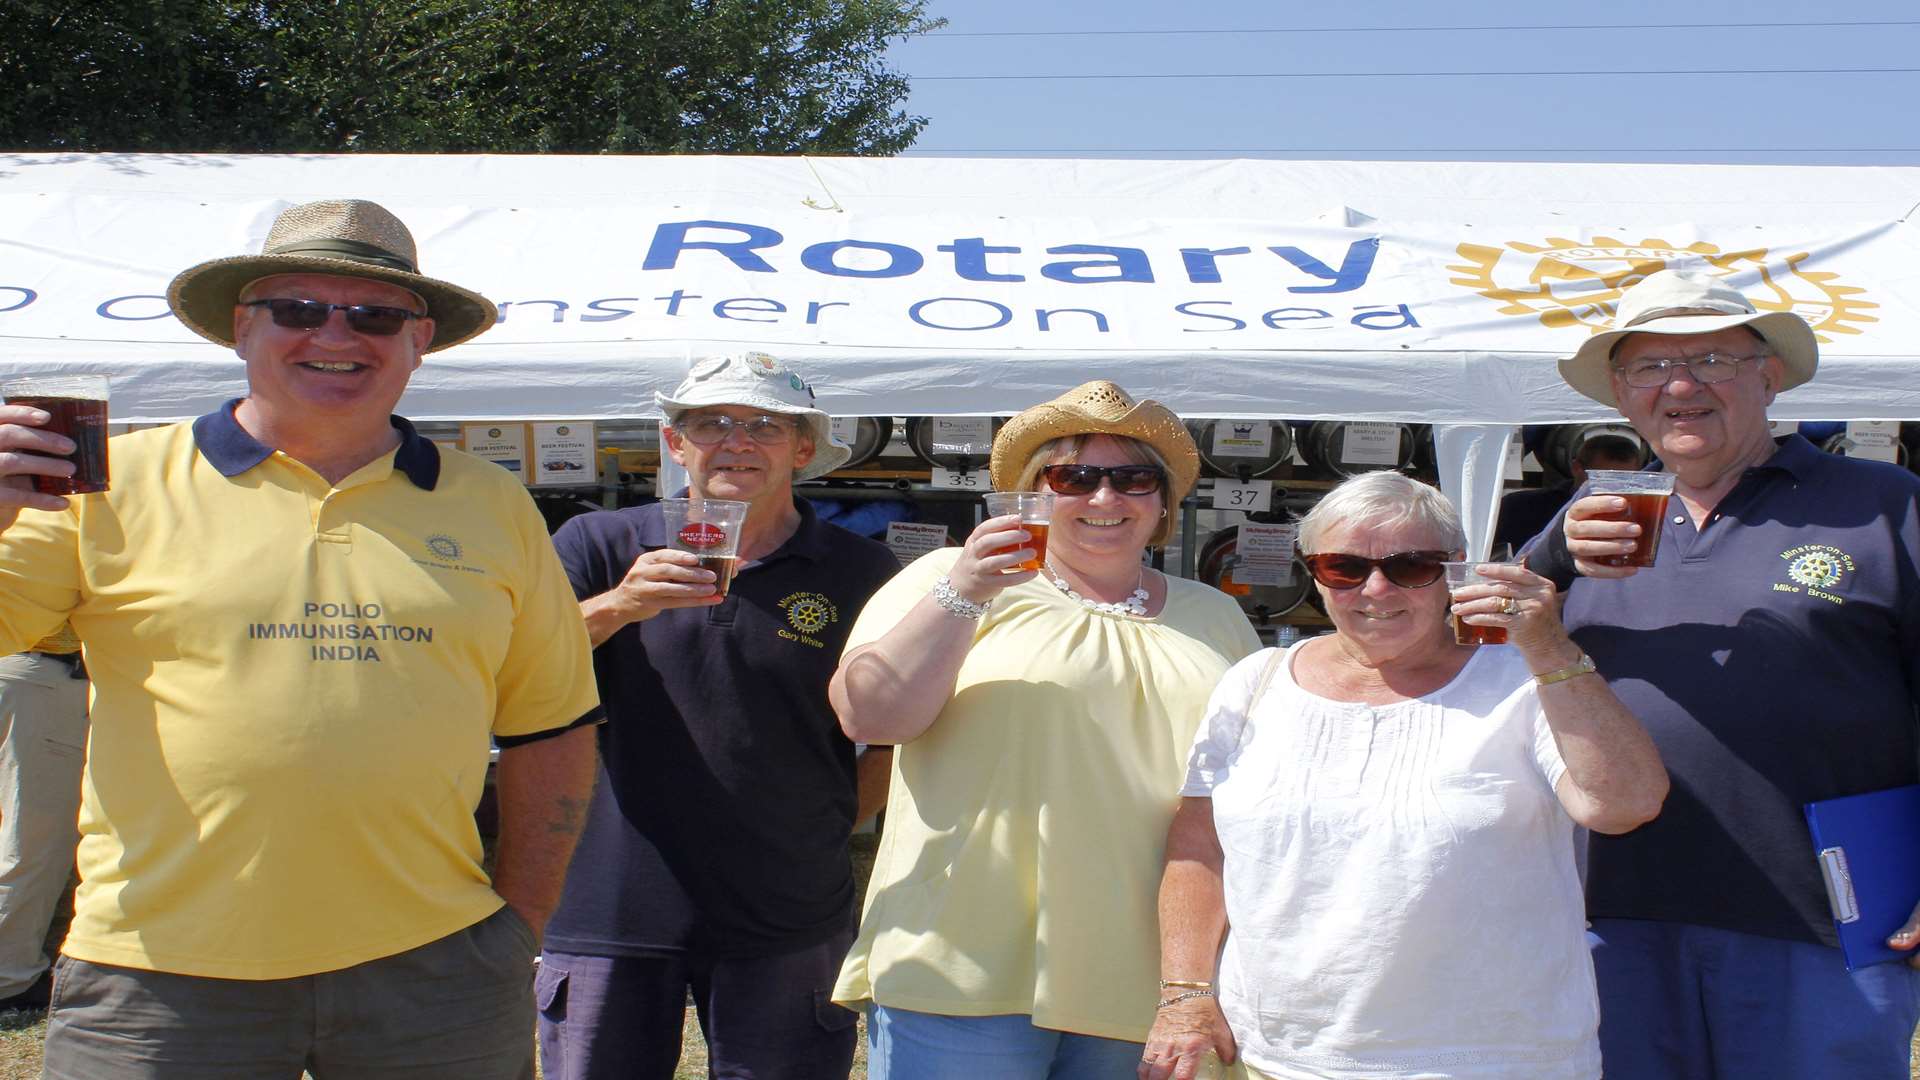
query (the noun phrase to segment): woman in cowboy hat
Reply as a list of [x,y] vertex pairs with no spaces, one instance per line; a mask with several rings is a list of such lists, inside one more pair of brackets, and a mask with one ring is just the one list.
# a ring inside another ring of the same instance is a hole
[[870,1075],[879,1080],[1131,1077],[1158,1001],[1154,903],[1162,840],[1174,808],[1182,758],[1210,689],[1231,663],[1258,647],[1246,618],[1223,593],[1145,568],[1144,551],[1171,536],[1175,510],[1198,474],[1198,452],[1176,415],[1154,401],[1134,402],[1119,386],[1098,380],[1019,414],[996,437],[990,468],[996,489],[1050,491],[1056,496],[1043,572],[1013,569],[1032,555],[1016,516],[988,518],[958,547],[930,553],[878,592],[857,621],[829,692],[847,734],[858,741],[900,744],[885,829],[860,934],[843,970],[834,1000],[869,1011]]
[[[1248,658],[1228,673],[1206,709],[1168,841],[1160,905],[1163,977],[1189,989],[1158,1012],[1139,1080],[1184,1076],[1210,1053],[1241,1058],[1255,1079],[1593,1080],[1600,1075],[1598,1017],[1574,852],[1575,825],[1610,833],[1632,830],[1659,811],[1668,781],[1652,742],[1561,628],[1551,582],[1516,565],[1482,566],[1491,583],[1462,586],[1450,601],[1442,566],[1466,544],[1455,509],[1438,490],[1394,472],[1371,472],[1341,483],[1302,520],[1298,540],[1336,632]],[[1474,625],[1503,627],[1510,645],[1460,646],[1447,620],[1449,611]]]

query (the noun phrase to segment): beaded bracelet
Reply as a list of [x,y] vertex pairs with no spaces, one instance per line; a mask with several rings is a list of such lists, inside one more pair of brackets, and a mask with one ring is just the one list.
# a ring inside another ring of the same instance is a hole
[[954,588],[949,577],[942,576],[934,585],[932,595],[938,606],[950,614],[964,619],[975,620],[982,618],[992,604],[991,600],[979,603],[972,602],[959,594]]
[[1210,989],[1197,989],[1183,992],[1157,1002],[1156,1010],[1164,1009],[1171,1006],[1191,999],[1202,998],[1211,998],[1216,996],[1214,991]]

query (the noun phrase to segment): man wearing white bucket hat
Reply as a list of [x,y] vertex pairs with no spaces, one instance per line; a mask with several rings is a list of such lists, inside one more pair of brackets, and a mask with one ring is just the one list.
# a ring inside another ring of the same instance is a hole
[[572,518],[554,537],[596,648],[596,673],[610,721],[601,731],[602,769],[582,841],[548,937],[537,987],[542,1062],[547,1080],[666,1080],[675,1072],[689,990],[697,1008],[714,1075],[755,1080],[845,1080],[853,1057],[855,1017],[827,997],[852,937],[854,888],[847,848],[851,827],[884,795],[886,751],[857,756],[827,701],[827,688],[855,615],[898,567],[888,548],[818,520],[792,483],[828,473],[848,459],[803,378],[767,353],[748,352],[702,359],[672,394],[659,394],[665,451],[688,472],[688,496],[748,503],[740,533],[738,570],[724,591],[693,554],[672,550],[660,504]]
[[[1802,804],[1917,783],[1916,700],[1920,698],[1920,478],[1892,465],[1823,454],[1798,435],[1773,438],[1765,414],[1776,395],[1814,377],[1818,356],[1813,330],[1791,311],[1760,312],[1723,278],[1663,270],[1623,294],[1614,329],[1590,338],[1560,369],[1572,388],[1621,410],[1674,478],[1674,492],[1660,521],[1652,567],[1611,565],[1633,549],[1642,527],[1613,518],[1627,505],[1620,496],[1581,494],[1534,543],[1529,565],[1563,584],[1567,629],[1653,736],[1673,779],[1661,817],[1629,835],[1591,839],[1587,901],[1601,1002],[1601,1037],[1606,1075],[1651,1080],[1776,1076],[1807,1080],[1908,1076],[1910,1040],[1920,1013],[1920,972],[1901,962],[1846,971]],[[1920,945],[1920,910],[1888,943],[1901,951]]]
[[[290,207],[277,216],[259,253],[204,261],[173,278],[168,305],[186,327],[239,354],[248,392],[195,420],[114,438],[112,490],[65,499],[28,495],[22,473],[64,470],[60,460],[0,453],[0,652],[14,651],[70,619],[93,680],[92,722],[80,812],[76,911],[55,975],[44,1074],[55,1080],[285,1080],[408,1075],[516,1080],[532,1076],[532,970],[541,926],[553,907],[592,779],[594,699],[588,643],[537,509],[517,481],[485,461],[440,449],[392,412],[423,356],[488,330],[495,308],[479,294],[420,273],[412,234],[390,211],[366,200],[330,200]],[[474,815],[488,776],[489,738],[499,745],[500,842],[490,877]],[[34,409],[4,407],[0,447],[61,452]]]

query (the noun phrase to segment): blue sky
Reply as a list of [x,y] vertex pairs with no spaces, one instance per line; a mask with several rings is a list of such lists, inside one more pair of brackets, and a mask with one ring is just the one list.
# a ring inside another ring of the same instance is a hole
[[[950,20],[944,31],[894,47],[891,61],[915,80],[909,110],[932,120],[912,153],[992,156],[1267,157],[1350,159],[1729,162],[1835,164],[1920,164],[1920,72],[1866,69],[1920,69],[1920,7],[1911,0],[1865,0],[1829,7],[1772,0],[1726,3],[1626,0],[1580,5],[1370,0],[1334,6],[1228,0],[1181,4],[1125,0],[934,0],[929,11]],[[1262,75],[1310,77],[1238,78],[1013,79],[1009,75]],[[1600,72],[1604,74],[1407,77],[1382,73],[1449,72]],[[1359,30],[1359,28],[1502,27],[1495,29]],[[1868,26],[1760,26],[1815,23],[1882,23]]]

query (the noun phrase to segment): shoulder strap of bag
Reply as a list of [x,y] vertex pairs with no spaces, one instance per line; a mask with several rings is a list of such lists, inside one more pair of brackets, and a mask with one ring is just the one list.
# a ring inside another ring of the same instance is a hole
[[1250,719],[1258,702],[1262,698],[1280,665],[1284,662],[1288,649],[1275,647],[1271,650],[1271,654],[1263,667],[1260,680],[1246,707],[1245,715]]

